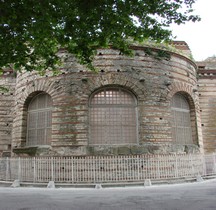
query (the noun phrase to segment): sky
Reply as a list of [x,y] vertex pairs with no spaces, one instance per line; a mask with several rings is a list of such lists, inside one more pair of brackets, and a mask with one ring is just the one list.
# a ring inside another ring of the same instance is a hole
[[209,57],[214,56],[216,56],[216,0],[197,0],[193,7],[195,11],[194,14],[196,14],[200,16],[202,21],[193,23],[194,22],[189,22],[183,25],[177,26],[179,25],[172,25],[170,29],[173,31],[173,35],[176,36],[176,40],[182,41],[186,41],[190,48],[192,52],[193,57],[196,61],[200,61],[204,60]]

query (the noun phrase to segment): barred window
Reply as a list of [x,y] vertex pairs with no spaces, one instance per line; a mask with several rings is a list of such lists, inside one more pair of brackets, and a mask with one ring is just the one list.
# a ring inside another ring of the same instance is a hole
[[27,145],[31,146],[32,145],[46,145],[50,144],[51,140],[51,131],[52,111],[52,100],[50,96],[48,94],[44,93],[40,93],[32,99],[28,107],[27,128]]
[[90,144],[99,145],[112,145],[129,144],[133,144],[137,143],[137,121],[136,100],[134,96],[129,92],[123,89],[119,88],[105,88],[97,92],[91,97],[90,102]]
[[173,138],[176,143],[183,144],[190,144],[193,142],[192,139],[191,118],[190,115],[190,108],[188,103],[185,97],[182,95],[178,93],[174,95],[171,102],[171,107],[173,120],[172,127]]

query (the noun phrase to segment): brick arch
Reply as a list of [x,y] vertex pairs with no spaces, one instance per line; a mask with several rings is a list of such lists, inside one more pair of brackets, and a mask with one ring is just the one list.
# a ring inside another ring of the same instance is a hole
[[[37,91],[30,95],[28,99],[26,104],[27,118],[27,122],[23,123],[23,126],[26,126],[27,128],[26,140],[27,146],[38,145],[50,145],[51,141],[52,119],[53,101],[50,95],[43,91]],[[39,124],[34,122],[40,122]]]
[[64,89],[59,89],[61,90],[57,91],[59,84],[58,86],[58,81],[61,81],[58,77],[53,80],[45,78],[37,79],[33,81],[29,81],[27,84],[20,86],[18,90],[17,91],[16,97],[17,103],[15,108],[17,113],[16,119],[15,120],[17,125],[19,125],[13,128],[13,143],[14,147],[25,147],[26,143],[27,122],[27,111],[28,105],[34,96],[35,96],[40,93],[45,93],[51,96],[54,105],[55,102],[59,95],[63,94]]
[[137,110],[137,98],[132,92],[125,88],[120,86],[107,85],[100,88],[93,93],[89,98],[89,134],[89,145],[110,145],[108,146],[117,145],[129,145],[138,143],[138,126],[137,119],[138,115]]
[[23,96],[22,104],[18,104],[22,106],[21,112],[22,112],[21,116],[23,117],[19,120],[23,123],[19,123],[21,124],[20,130],[22,134],[22,137],[20,137],[21,144],[22,146],[26,146],[27,132],[27,119],[28,107],[31,102],[33,98],[42,93],[47,94],[51,97],[52,103],[53,101],[53,99],[51,95],[45,91],[36,90],[36,91],[31,92],[24,100],[24,97]]
[[190,108],[190,110],[195,110],[196,109],[194,100],[190,94],[184,91],[179,91],[175,92],[175,94],[174,93],[172,97],[175,95],[176,94],[180,94],[184,96],[188,103]]
[[138,79],[130,77],[131,76],[124,74],[120,73],[116,73],[110,72],[112,73],[104,73],[102,74],[98,77],[92,77],[88,79],[88,94],[89,96],[94,92],[103,87],[108,86],[114,86],[112,87],[118,86],[126,89],[133,93],[137,98],[137,99],[141,99],[141,100],[145,98],[147,91],[145,86],[145,82],[140,82]]
[[26,98],[23,105],[26,107],[27,107],[34,97],[42,93],[47,93],[45,94],[51,95],[44,91],[35,91],[31,93],[26,97]]
[[50,95],[53,101],[61,95],[64,94],[63,89],[64,88],[62,88],[58,90],[58,81],[60,81],[60,78],[59,80],[57,79],[54,81],[50,81],[49,79],[41,78],[43,79],[38,79],[34,81],[30,81],[25,87],[25,91],[23,92],[22,96],[19,97],[19,102],[20,106],[24,107],[26,103],[30,100],[36,95],[41,92],[42,92],[46,93]]
[[188,103],[190,108],[190,112],[192,131],[192,136],[193,142],[194,144],[198,144],[198,139],[197,122],[197,113],[198,101],[197,101],[192,87],[184,83],[181,83],[179,82],[172,85],[171,90],[168,96],[168,100],[171,102],[172,97],[176,94],[180,94],[184,96]]
[[170,91],[167,97],[170,102],[171,100],[171,99],[176,93],[180,93],[180,94],[184,95],[188,102],[191,109],[197,109],[198,102],[197,101],[195,95],[194,97],[193,87],[185,83],[181,82],[176,82],[170,87]]
[[89,96],[88,101],[89,102],[88,105],[88,107],[91,100],[93,96],[94,98],[94,95],[105,89],[121,89],[122,91],[127,93],[133,97],[136,102],[136,106],[137,104],[137,97],[134,93],[133,91],[132,91],[128,88],[124,86],[118,85],[107,85],[103,86],[94,90]]
[[42,93],[47,94],[51,97],[51,98],[53,102],[53,99],[51,95],[45,91],[41,91],[37,90],[39,91],[35,91],[29,94],[25,99],[23,104],[21,104],[23,108],[24,111],[27,111],[28,107],[28,106],[34,97]]
[[171,98],[175,93],[180,92],[182,92],[180,91],[190,94],[188,95],[192,95],[193,91],[193,90],[192,86],[189,85],[185,83],[181,82],[175,82],[170,86],[169,90],[170,88],[170,91],[168,95],[168,98]]

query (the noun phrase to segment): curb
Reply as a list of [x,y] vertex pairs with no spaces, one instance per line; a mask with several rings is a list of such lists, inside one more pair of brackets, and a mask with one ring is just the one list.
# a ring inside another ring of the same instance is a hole
[[[181,178],[177,179],[161,180],[145,180],[142,182],[130,182],[110,183],[99,183],[101,182],[95,183],[82,183],[84,184],[76,183],[77,184],[69,183],[55,183],[55,188],[96,188],[96,186],[100,185],[102,189],[103,188],[120,187],[126,187],[143,186],[145,187],[153,185],[160,185],[175,184],[188,183],[195,182],[198,180],[197,179],[193,177],[189,178]],[[38,188],[36,187],[43,188],[47,188],[48,184],[48,182],[46,183],[41,183],[23,182],[21,180],[20,185],[20,187],[33,187]],[[0,181],[0,187],[12,187],[13,181]],[[202,176],[203,180],[207,180],[216,178],[216,176]],[[146,181],[148,181],[146,182],[151,184],[149,185],[150,184],[145,185]]]

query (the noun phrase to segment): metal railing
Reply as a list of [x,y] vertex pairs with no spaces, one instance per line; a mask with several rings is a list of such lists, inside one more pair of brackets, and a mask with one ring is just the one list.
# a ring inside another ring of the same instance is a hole
[[44,182],[54,181],[57,183],[69,183],[73,184],[84,183],[109,183],[132,182],[140,182],[146,180],[144,179],[158,180],[196,177],[198,175],[212,175],[216,174],[216,155],[214,154],[209,155],[193,154],[185,155],[145,155],[123,156],[97,156],[75,157],[45,157],[23,158],[0,158],[0,180],[7,181],[12,181],[17,179],[23,182],[46,183]]

